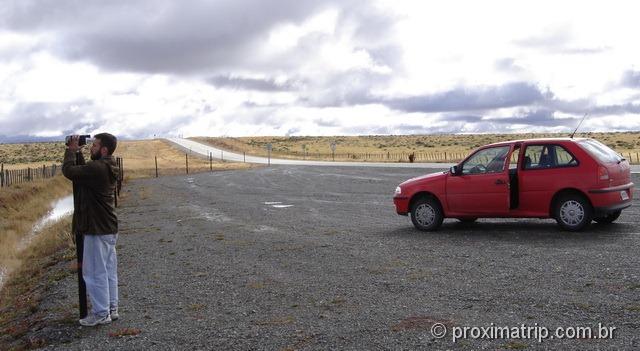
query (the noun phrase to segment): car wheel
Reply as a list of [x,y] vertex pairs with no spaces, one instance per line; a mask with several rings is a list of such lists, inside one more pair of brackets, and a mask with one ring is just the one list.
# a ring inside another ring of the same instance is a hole
[[422,197],[413,204],[411,211],[411,219],[415,227],[420,230],[427,231],[433,231],[439,228],[443,221],[443,213],[440,205],[438,201],[432,197]]
[[556,203],[555,210],[555,218],[560,227],[565,230],[572,231],[579,231],[585,228],[592,221],[592,209],[590,203],[582,196],[574,194],[568,194],[560,197]]
[[476,222],[478,218],[458,218],[458,219],[461,223],[468,224]]
[[613,222],[617,219],[618,219],[621,214],[622,210],[618,210],[618,211],[613,212],[603,217],[595,217],[594,220],[595,221],[602,224],[609,224]]

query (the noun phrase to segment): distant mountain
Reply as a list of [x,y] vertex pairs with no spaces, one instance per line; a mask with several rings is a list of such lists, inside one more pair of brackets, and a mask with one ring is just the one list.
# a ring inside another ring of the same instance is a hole
[[56,137],[40,137],[29,135],[20,135],[12,136],[0,135],[0,143],[26,143],[45,142],[60,141],[64,141],[64,136]]

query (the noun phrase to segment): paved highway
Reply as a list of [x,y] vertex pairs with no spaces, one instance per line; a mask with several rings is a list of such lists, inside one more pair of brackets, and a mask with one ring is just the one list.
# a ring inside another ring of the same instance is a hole
[[[406,168],[422,168],[439,169],[452,167],[453,163],[397,163],[391,162],[387,163],[381,162],[344,162],[296,160],[286,159],[269,158],[238,154],[188,139],[176,138],[168,138],[167,140],[185,149],[207,157],[212,153],[213,158],[220,159],[222,158],[227,161],[244,162],[259,164],[288,165],[311,166],[329,166],[333,167],[337,166],[360,167],[383,167]],[[640,173],[640,165],[631,165],[632,173]]]

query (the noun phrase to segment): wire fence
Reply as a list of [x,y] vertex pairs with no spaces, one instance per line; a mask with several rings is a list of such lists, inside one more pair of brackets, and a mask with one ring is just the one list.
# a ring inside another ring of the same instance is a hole
[[[61,164],[53,164],[49,166],[44,165],[41,167],[31,167],[20,169],[11,169],[13,170],[5,169],[4,162],[0,166],[0,188],[46,179],[52,178],[62,174],[61,170],[62,168]],[[124,174],[123,161],[121,157],[117,157],[116,162],[121,171],[117,180],[117,192],[119,193],[122,185],[123,175]]]
[[[389,162],[440,162],[447,163],[460,161],[467,157],[469,153],[459,152],[390,152],[368,153],[329,153],[307,152],[281,152],[275,151],[271,153],[271,158],[291,158],[317,160],[343,160],[366,161]],[[259,156],[267,156],[265,154]]]
[[4,164],[0,164],[0,187],[8,187],[14,185],[55,177],[57,175],[61,174],[61,165],[57,164],[54,164],[50,166],[43,165],[42,167],[37,167],[11,170],[5,169]]
[[[286,152],[282,152],[276,151],[271,153],[271,158],[290,158],[316,160],[344,160],[367,161],[392,162],[429,162],[456,163],[461,161],[467,157],[474,150],[467,152],[394,152],[372,153],[328,153],[306,152],[298,152],[294,151]],[[621,155],[631,164],[640,164],[640,152],[622,152]]]

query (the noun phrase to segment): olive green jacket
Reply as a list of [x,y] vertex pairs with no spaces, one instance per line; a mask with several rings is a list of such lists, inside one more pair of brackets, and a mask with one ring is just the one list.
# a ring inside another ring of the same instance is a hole
[[91,161],[85,164],[84,158],[80,152],[77,159],[75,153],[66,149],[62,169],[64,176],[74,182],[74,212],[72,222],[73,231],[79,234],[95,235],[114,234],[118,233],[118,220],[115,212],[114,199],[118,176],[120,170],[112,156],[107,156],[95,161]]

